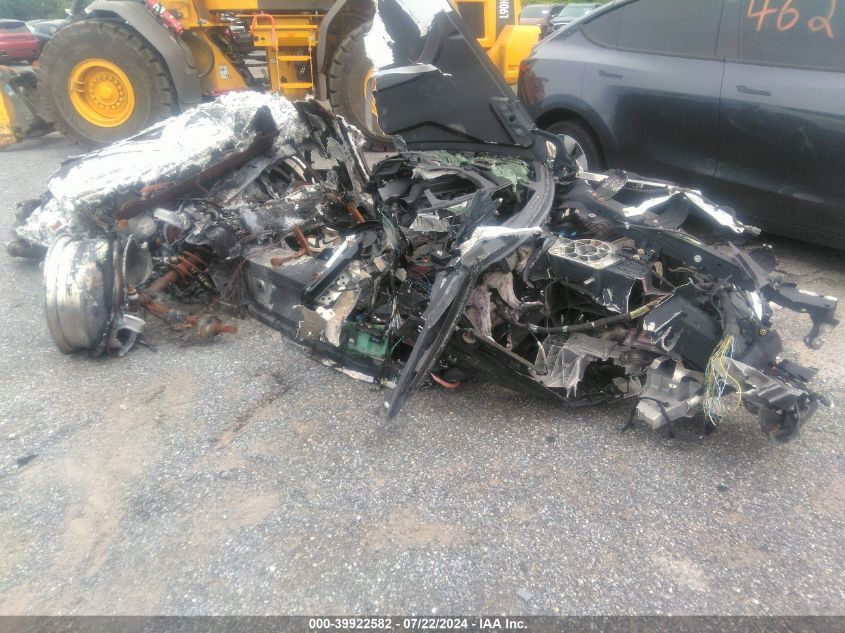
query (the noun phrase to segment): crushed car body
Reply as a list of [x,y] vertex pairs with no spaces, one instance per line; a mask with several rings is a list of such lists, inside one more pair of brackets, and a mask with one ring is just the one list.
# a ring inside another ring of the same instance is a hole
[[248,310],[255,318],[305,344],[343,372],[387,387],[380,409],[394,419],[414,392],[429,380],[449,389],[473,378],[577,406],[627,399],[635,403],[632,416],[658,429],[698,415],[708,427],[742,404],[757,417],[764,432],[781,441],[791,438],[825,399],[809,388],[815,372],[786,359],[772,320],[775,305],[809,314],[813,327],[804,342],[815,349],[835,321],[837,300],[803,291],[777,277],[771,251],[754,240],[759,232],[695,191],[618,172],[580,174],[558,138],[537,129],[448,2],[381,1],[367,47],[376,63],[376,101],[380,126],[395,137],[399,152],[370,168],[362,155],[360,135],[313,100],[292,104],[282,98],[248,93],[227,96],[159,124],[133,138],[67,162],[53,178],[43,199],[22,206],[11,254],[44,257],[46,320],[60,350],[126,354],[154,315],[203,338],[237,331],[204,308],[196,316],[184,313],[185,298]]

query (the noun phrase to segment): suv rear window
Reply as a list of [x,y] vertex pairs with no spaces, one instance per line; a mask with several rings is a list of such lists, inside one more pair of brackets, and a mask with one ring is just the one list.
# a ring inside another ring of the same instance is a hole
[[577,18],[587,14],[596,8],[592,5],[581,5],[569,4],[558,13],[559,17]]
[[581,26],[587,37],[599,44],[632,51],[707,58],[715,57],[723,4],[723,0],[640,0],[609,11]]
[[551,7],[547,5],[529,5],[522,9],[520,17],[525,18],[539,18],[547,16],[550,13]]
[[820,68],[845,71],[845,5],[839,6],[836,0],[743,0],[743,9],[740,33],[739,58],[744,61],[785,66]]

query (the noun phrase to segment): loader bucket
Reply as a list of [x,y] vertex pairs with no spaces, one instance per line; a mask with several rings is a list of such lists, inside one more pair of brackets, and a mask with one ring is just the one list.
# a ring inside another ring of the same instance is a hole
[[8,146],[17,142],[17,138],[14,132],[12,116],[14,112],[11,102],[11,97],[9,93],[14,94],[13,88],[9,87],[5,80],[4,67],[0,67],[0,148]]
[[40,136],[52,131],[52,126],[45,122],[40,113],[38,105],[35,74],[31,71],[18,72],[9,67],[0,65],[0,149],[29,138]]

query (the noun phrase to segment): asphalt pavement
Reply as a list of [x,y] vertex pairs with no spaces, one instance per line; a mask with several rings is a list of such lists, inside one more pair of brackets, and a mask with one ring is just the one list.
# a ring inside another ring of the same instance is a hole
[[[492,386],[472,383],[454,392],[430,386],[413,398],[395,426],[387,426],[376,413],[382,398],[378,391],[325,367],[296,344],[256,322],[241,321],[239,334],[194,346],[157,323],[151,326],[146,343],[121,360],[62,355],[51,343],[43,316],[40,265],[10,258],[3,251],[0,262],[0,614],[311,614],[334,613],[690,614],[792,615],[845,613],[845,471],[842,409],[822,410],[791,444],[772,444],[742,410],[730,416],[713,436],[699,439],[695,425],[683,425],[674,440],[642,426],[623,434],[626,405],[569,410]],[[75,147],[53,135],[0,152],[0,227],[9,230],[17,201],[40,195],[50,174]],[[791,357],[822,369],[817,388],[836,401],[845,401],[845,327],[830,335],[823,350],[813,354],[801,344],[810,320],[783,310],[776,318]],[[845,297],[845,258],[838,252],[776,239],[782,270],[809,290]]]

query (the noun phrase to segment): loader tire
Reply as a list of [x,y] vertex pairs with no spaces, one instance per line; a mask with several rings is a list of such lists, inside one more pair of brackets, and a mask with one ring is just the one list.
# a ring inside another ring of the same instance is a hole
[[61,28],[46,45],[41,56],[41,75],[39,81],[39,92],[46,115],[54,121],[59,131],[85,144],[102,145],[126,138],[175,113],[177,109],[174,91],[168,71],[156,51],[136,32],[127,25],[113,20],[89,19]]
[[351,31],[337,49],[329,69],[329,99],[334,111],[360,130],[365,138],[367,148],[373,151],[391,151],[394,147],[392,138],[384,133],[378,124],[376,113],[372,113],[372,126],[368,126],[366,112],[367,102],[365,88],[372,66],[367,56],[364,39],[370,27],[370,23],[365,23]]

